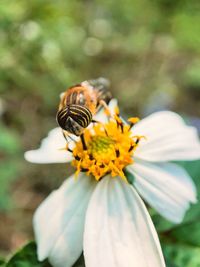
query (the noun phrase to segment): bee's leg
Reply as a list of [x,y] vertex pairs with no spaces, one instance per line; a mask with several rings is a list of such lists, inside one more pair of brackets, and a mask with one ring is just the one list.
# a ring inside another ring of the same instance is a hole
[[75,141],[70,135],[66,135],[66,133],[67,132],[63,131],[62,130],[63,136],[65,139],[67,143],[66,148],[69,152],[73,153],[73,149],[72,151],[69,147],[69,142],[68,138],[70,138],[74,143]]
[[63,136],[65,139],[67,143],[66,147],[64,148],[71,153],[73,153],[73,152],[69,147],[69,142],[66,135],[65,134],[63,130],[62,132]]
[[63,136],[67,142],[68,144],[69,142],[66,135],[65,134],[63,130],[62,132]]
[[87,150],[87,146],[85,141],[84,134],[81,134],[80,136],[83,148],[83,150]]
[[64,137],[68,144],[69,142],[70,141],[66,138],[69,138],[71,141],[76,142],[75,138],[74,140],[73,137],[69,135],[66,131],[63,130],[62,132]]
[[100,100],[99,105],[100,103],[100,107],[101,106],[104,108],[105,112],[108,117],[112,117],[112,115],[107,104],[104,100]]
[[103,128],[107,136],[108,136],[107,130],[106,129],[103,123],[99,121],[93,120],[92,119],[92,123],[96,123],[101,124],[101,125]]
[[93,118],[91,122],[95,124],[96,123],[100,123],[102,122],[95,120]]
[[68,137],[71,141],[76,142],[76,140],[71,137],[73,136],[68,135]]

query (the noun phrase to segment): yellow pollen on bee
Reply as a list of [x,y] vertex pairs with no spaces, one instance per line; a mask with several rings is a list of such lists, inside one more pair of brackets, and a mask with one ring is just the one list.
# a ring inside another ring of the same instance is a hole
[[94,124],[92,128],[86,129],[84,133],[84,138],[87,148],[88,149],[83,149],[83,145],[81,141],[77,141],[72,153],[74,157],[72,164],[76,169],[76,175],[84,171],[88,175],[93,176],[97,181],[109,173],[112,177],[119,176],[125,180],[124,168],[128,165],[133,163],[133,155],[139,141],[143,137],[137,136],[138,137],[132,136],[130,129],[130,125],[124,124],[118,115],[116,114],[113,119],[112,117],[107,123],[102,123]]

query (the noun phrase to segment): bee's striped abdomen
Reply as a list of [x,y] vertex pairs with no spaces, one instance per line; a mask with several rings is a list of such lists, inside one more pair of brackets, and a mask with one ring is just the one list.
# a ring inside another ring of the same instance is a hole
[[59,111],[57,114],[57,120],[62,129],[67,130],[72,129],[74,128],[70,126],[73,122],[77,124],[83,128],[85,128],[91,123],[92,119],[92,113],[86,107],[79,105],[69,105],[71,106],[67,106]]
[[81,126],[84,128],[85,128],[91,123],[92,119],[92,114],[89,110],[89,109],[83,106],[79,105],[70,105],[69,112],[69,116]]
[[66,121],[69,115],[69,109],[70,108],[66,107],[63,109],[59,110],[56,117],[57,119],[57,121],[61,128],[64,129],[66,128]]

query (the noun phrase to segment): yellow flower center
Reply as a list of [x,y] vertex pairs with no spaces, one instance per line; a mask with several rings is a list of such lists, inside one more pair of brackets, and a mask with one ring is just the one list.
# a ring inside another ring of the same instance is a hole
[[72,152],[74,157],[72,164],[77,169],[76,174],[77,175],[81,172],[86,172],[87,175],[91,175],[98,181],[107,174],[111,174],[112,177],[119,176],[126,180],[124,172],[124,168],[128,165],[133,163],[133,155],[141,136],[133,136],[130,130],[134,123],[135,123],[139,120],[135,118],[129,120],[130,124],[124,124],[119,116],[115,115],[115,118],[110,118],[107,123],[95,123],[92,128],[86,129],[84,133],[84,140],[80,139],[76,144]]

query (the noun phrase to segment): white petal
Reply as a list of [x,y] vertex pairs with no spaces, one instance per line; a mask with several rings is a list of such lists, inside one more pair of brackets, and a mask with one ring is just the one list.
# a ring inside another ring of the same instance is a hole
[[191,203],[196,203],[196,189],[194,184],[192,180],[185,170],[175,164],[169,163],[148,163],[143,161],[139,162],[136,161],[132,166],[128,166],[127,169],[134,174],[135,177],[134,184],[138,191],[145,200],[153,207],[163,216],[167,219],[175,223],[179,223],[182,221],[185,214]]
[[89,200],[95,186],[95,182],[90,178],[82,174],[76,180],[73,176],[67,179],[59,189],[50,194],[50,195],[38,208],[34,216],[34,228],[38,250],[38,259],[41,261],[48,257],[51,264],[55,267],[70,267],[78,258],[82,252],[83,246],[83,235],[85,215]]
[[40,148],[35,150],[27,151],[25,154],[25,159],[30,162],[37,163],[63,163],[68,162],[72,160],[72,156],[71,155],[68,151],[64,150],[63,150],[66,146],[66,141],[63,135],[62,131],[60,127],[57,127],[50,131],[48,135],[45,139],[42,140]]
[[141,140],[140,144],[135,152],[135,157],[146,160],[151,161],[159,161],[182,160],[194,160],[200,158],[200,144],[197,131],[194,127],[190,127],[186,125],[181,117],[175,113],[168,111],[161,111],[153,114],[137,123],[134,127],[132,131],[134,135],[143,135],[147,138]]
[[165,266],[157,234],[150,217],[142,201],[132,186],[124,182],[118,177],[116,178],[106,177],[99,182],[92,196],[87,210],[84,237],[84,253],[86,265],[88,267],[156,267]]
[[[103,108],[94,116],[94,120],[104,123],[108,122],[108,117],[105,112],[105,109]],[[117,100],[115,99],[113,99],[109,102],[108,107],[111,114],[112,115],[116,114],[115,113],[115,109],[117,106]]]

